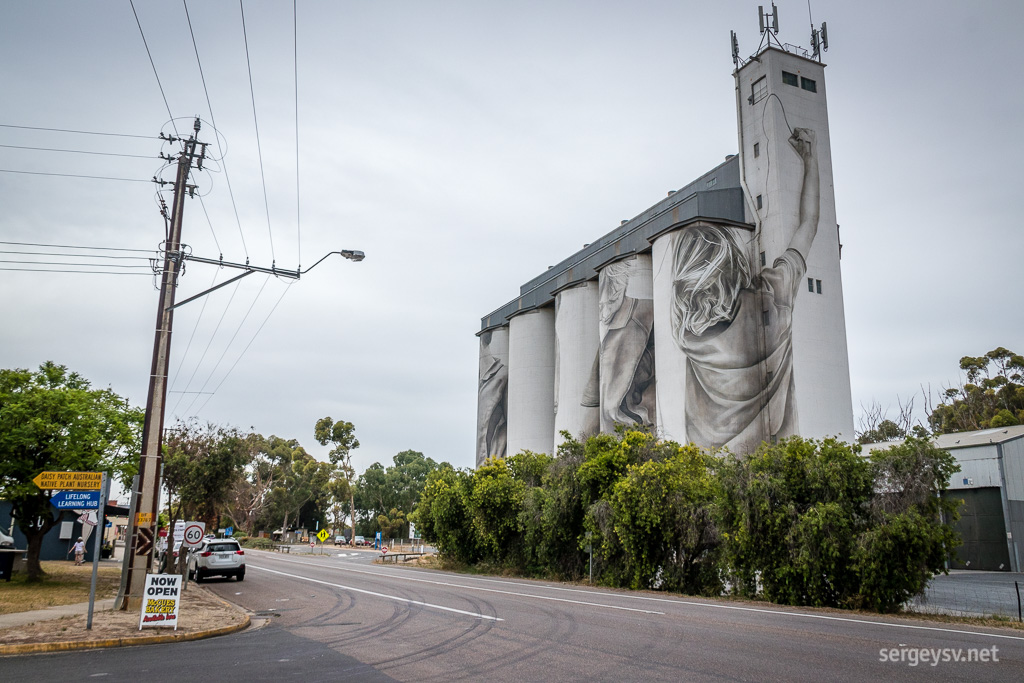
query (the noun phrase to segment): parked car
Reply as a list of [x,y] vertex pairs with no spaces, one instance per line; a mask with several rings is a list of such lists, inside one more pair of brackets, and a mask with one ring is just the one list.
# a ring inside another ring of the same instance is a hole
[[334,546],[341,545],[347,545],[348,541],[347,537],[343,535],[338,535],[334,537]]
[[358,535],[354,537],[353,546],[359,546],[370,545],[363,536]]
[[200,545],[189,554],[188,574],[198,583],[210,576],[234,577],[239,581],[244,580],[245,570],[244,552],[237,541],[233,539],[204,539]]

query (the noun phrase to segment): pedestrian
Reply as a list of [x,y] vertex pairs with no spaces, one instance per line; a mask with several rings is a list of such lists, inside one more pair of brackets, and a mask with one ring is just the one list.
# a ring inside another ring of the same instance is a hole
[[78,566],[84,563],[85,544],[83,538],[79,537],[77,541],[68,552],[69,556],[73,551],[75,555],[75,565]]

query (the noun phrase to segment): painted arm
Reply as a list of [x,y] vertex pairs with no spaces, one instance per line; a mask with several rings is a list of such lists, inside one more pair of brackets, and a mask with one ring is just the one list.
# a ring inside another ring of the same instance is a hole
[[790,247],[798,252],[806,260],[817,231],[820,209],[820,185],[818,161],[816,154],[816,136],[814,131],[806,128],[795,128],[789,140],[790,144],[802,160],[804,169],[799,208],[799,224],[790,242]]

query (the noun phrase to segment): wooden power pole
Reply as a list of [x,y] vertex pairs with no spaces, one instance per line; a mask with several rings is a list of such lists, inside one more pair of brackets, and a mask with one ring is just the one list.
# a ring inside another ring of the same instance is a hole
[[[162,273],[151,372],[148,390],[139,473],[139,488],[134,520],[130,520],[131,532],[125,594],[120,609],[140,609],[146,576],[152,566],[155,546],[161,482],[162,443],[175,292],[182,262],[181,243],[182,219],[185,194],[194,195],[195,186],[188,184],[189,174],[194,162],[201,170],[207,145],[197,140],[201,120],[197,118],[194,125],[194,134],[187,139],[169,137],[170,142],[184,142],[183,151],[179,154],[169,230],[164,247],[165,258]],[[173,539],[169,538],[168,552],[173,552]]]

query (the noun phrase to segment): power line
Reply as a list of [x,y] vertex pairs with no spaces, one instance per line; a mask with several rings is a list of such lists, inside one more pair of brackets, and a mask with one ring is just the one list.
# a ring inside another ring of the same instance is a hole
[[154,250],[133,249],[125,248],[100,247],[77,245],[68,245],[41,243],[29,243],[14,241],[0,241],[1,244],[24,246],[31,246],[57,248],[79,249],[96,250],[133,252],[144,253],[152,253]]
[[[222,353],[214,365],[199,391],[204,391],[218,368],[221,364],[232,344],[244,325],[265,288],[271,277],[268,275],[265,279],[263,284],[239,324],[232,336],[229,340]],[[196,399],[194,399],[186,408],[184,412],[187,414],[190,410]]]
[[96,254],[97,255],[72,253],[58,252],[25,251],[11,250],[6,250],[0,249],[0,254],[12,254],[25,255],[48,256],[77,257],[100,259],[118,259],[141,260],[148,260],[149,257],[139,256],[116,256]]
[[[186,393],[191,385],[194,378],[202,364],[217,334],[227,312],[239,288],[240,282],[236,282],[231,295],[218,321],[202,354],[185,387]],[[175,414],[180,403],[183,397],[179,397],[170,413]]]
[[50,265],[73,266],[85,266],[127,268],[151,268],[147,265],[133,265],[127,264],[123,265],[111,264],[99,264],[72,262],[44,262],[16,259],[18,260],[0,260],[0,263],[12,263],[28,265]]
[[278,300],[271,309],[262,323],[234,363],[201,406],[197,410],[195,414],[197,416],[205,407],[205,406],[212,398],[220,388],[248,350],[278,307],[285,295],[294,283],[294,282],[287,285]]
[[[176,383],[177,377],[180,373],[181,369],[188,354],[189,350],[210,298],[208,296],[203,298],[203,304],[201,309],[197,318],[188,342],[180,360],[177,368],[169,386],[173,387]],[[215,270],[209,287],[213,287],[219,274],[219,270]]]
[[299,160],[299,130],[298,107],[298,87],[297,64],[297,0],[293,0],[293,59],[295,94],[295,130],[296,170],[296,198],[297,224],[297,245],[298,265],[297,270],[301,270],[301,206]]
[[0,148],[18,149],[25,150],[72,153],[105,156],[123,157],[132,158],[144,158],[146,159],[159,158],[155,155],[142,155],[91,151],[67,149],[24,146],[0,144]]
[[198,66],[211,120],[211,124],[214,129],[217,146],[220,153],[220,162],[224,168],[224,174],[242,243],[244,253],[248,259],[248,253],[238,211],[229,176],[224,152],[220,144],[220,136],[218,132],[203,69],[188,10],[186,0],[182,0]]
[[177,137],[178,133],[168,101],[161,82],[150,50],[143,31],[133,0],[129,0],[135,18],[155,77],[172,125]]
[[110,271],[82,270],[41,269],[20,268],[0,267],[0,270],[5,271],[39,272],[48,273],[67,273],[90,274],[125,275],[148,275],[148,273]]
[[244,9],[242,0],[239,0],[247,65],[252,103],[257,145],[265,203],[269,236],[272,255],[272,259],[276,262],[270,221],[269,206],[261,148],[252,77],[244,15]]
[[213,227],[202,196],[199,196],[201,206],[212,234],[214,241],[219,253],[223,254],[223,251],[219,244],[218,240]]
[[104,132],[88,131],[68,129],[27,126],[8,124],[0,124],[0,127],[18,129],[81,134],[102,136],[125,137],[151,140],[152,139],[158,139],[157,136],[149,136]]
[[140,179],[98,176],[75,174],[56,173],[50,172],[38,172],[21,170],[7,169],[0,169],[0,172],[19,174],[49,176],[109,180],[132,182],[144,182],[148,183],[153,181],[150,179]]

